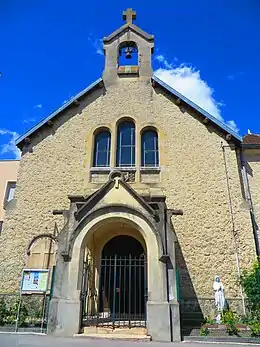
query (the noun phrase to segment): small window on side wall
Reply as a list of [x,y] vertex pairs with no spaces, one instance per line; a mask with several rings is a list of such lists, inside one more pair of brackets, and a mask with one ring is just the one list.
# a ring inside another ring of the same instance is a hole
[[13,199],[14,197],[16,186],[16,182],[7,182],[7,185],[5,197],[5,203],[7,203]]
[[94,144],[93,167],[109,167],[110,165],[110,155],[111,137],[110,133],[108,130],[104,130],[99,132],[95,135]]
[[156,130],[150,129],[142,132],[141,139],[141,145],[142,149],[141,158],[141,163],[142,167],[158,167],[159,165],[159,160],[158,139],[158,135]]

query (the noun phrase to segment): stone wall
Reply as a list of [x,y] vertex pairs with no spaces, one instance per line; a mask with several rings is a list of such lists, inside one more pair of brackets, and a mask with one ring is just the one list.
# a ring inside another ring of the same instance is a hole
[[[219,274],[223,279],[227,294],[231,298],[239,297],[240,293],[237,283],[238,274],[232,222],[227,187],[227,180],[221,143],[228,145],[219,133],[210,125],[204,125],[190,109],[176,106],[169,97],[158,88],[154,89],[150,83],[139,82],[134,79],[121,79],[117,85],[111,86],[108,90],[98,89],[81,101],[80,106],[71,108],[55,120],[53,127],[45,127],[32,138],[32,142],[22,156],[14,204],[9,206],[3,232],[0,239],[0,291],[17,291],[21,272],[26,262],[25,250],[32,237],[42,232],[52,232],[55,220],[61,229],[64,222],[63,218],[51,215],[54,209],[66,209],[69,205],[68,195],[88,195],[100,187],[103,183],[91,183],[90,170],[92,159],[93,131],[99,127],[106,126],[111,130],[112,141],[111,148],[111,166],[115,166],[116,122],[123,117],[131,117],[136,122],[137,161],[136,182],[130,184],[141,194],[166,194],[168,208],[182,209],[185,215],[172,217],[173,228],[176,234],[177,266],[185,270],[187,275],[182,282],[183,294],[194,297],[209,297],[213,295],[212,290],[214,275]],[[249,266],[254,258],[254,246],[248,210],[244,209],[237,155],[236,151],[226,147],[225,152],[232,205],[234,228],[237,235],[237,251],[241,268]],[[140,130],[147,125],[155,126],[158,130],[161,169],[158,178],[152,183],[145,183],[139,170],[141,157],[140,150]],[[188,286],[189,292],[184,294]]]

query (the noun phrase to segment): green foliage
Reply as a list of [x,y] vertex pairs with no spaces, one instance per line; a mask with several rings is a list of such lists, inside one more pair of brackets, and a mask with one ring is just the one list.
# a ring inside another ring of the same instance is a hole
[[212,318],[209,316],[205,316],[203,322],[203,324],[216,324],[216,320]]
[[260,336],[260,257],[257,260],[249,270],[244,270],[241,277],[240,281],[244,291],[247,297],[248,305],[250,312],[247,318],[247,324],[249,325],[252,336]]
[[[14,324],[16,323],[17,315],[18,308],[20,299],[18,298],[13,304],[8,311],[6,315],[6,323],[9,324]],[[21,301],[20,309],[18,326],[24,326],[26,322],[26,320],[28,316],[28,312],[26,307],[24,303]]]
[[8,312],[6,304],[3,298],[1,298],[0,301],[0,326],[2,326],[5,324],[7,313],[8,315]]
[[260,259],[258,259],[253,265],[250,270],[244,270],[240,279],[243,289],[248,299],[248,303],[249,307],[250,310],[256,312],[260,312]]
[[227,333],[230,335],[238,335],[239,329],[234,325],[239,321],[238,317],[232,310],[228,309],[223,311],[222,316],[221,318],[223,323],[226,324],[227,328]]
[[[37,301],[30,300],[30,301],[26,300],[29,298],[22,298],[20,309],[19,319],[18,326],[20,326],[40,324],[42,315],[42,311],[41,304]],[[6,324],[11,325],[16,325],[17,313],[20,298],[16,297],[11,300],[10,301],[10,297],[0,297],[0,327]]]
[[249,323],[249,325],[252,337],[253,336],[260,336],[260,322],[258,321],[254,322]]
[[238,316],[231,310],[224,310],[221,317],[222,318],[222,322],[225,324],[234,324],[238,323]]
[[249,315],[247,314],[245,315],[243,315],[239,317],[239,323],[248,325],[248,324],[251,320]]
[[203,325],[200,330],[200,336],[207,336],[209,333],[209,329],[207,327],[203,327]]
[[230,335],[238,335],[239,331],[234,324],[227,324],[227,333]]
[[[22,300],[21,302],[19,315],[19,319],[18,326],[24,326],[27,318],[28,316],[28,310]],[[17,300],[12,307],[11,310],[15,316],[16,318],[18,309],[19,303],[19,299],[17,299]]]

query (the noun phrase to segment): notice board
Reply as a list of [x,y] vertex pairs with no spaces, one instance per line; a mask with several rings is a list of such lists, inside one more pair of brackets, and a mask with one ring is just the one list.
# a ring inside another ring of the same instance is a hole
[[24,269],[23,272],[22,277],[21,292],[24,293],[43,293],[47,292],[48,288],[49,270],[47,269]]

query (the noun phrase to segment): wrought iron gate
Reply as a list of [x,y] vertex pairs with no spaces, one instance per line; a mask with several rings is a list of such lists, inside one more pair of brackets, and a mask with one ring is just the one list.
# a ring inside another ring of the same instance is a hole
[[99,270],[97,271],[99,277],[95,279],[94,271],[94,267],[90,258],[84,264],[84,271],[81,296],[82,302],[82,326],[88,326],[94,325],[97,326],[112,326],[113,328],[121,326],[135,327],[146,326],[146,312],[147,290],[147,285],[146,258],[144,254],[139,257],[121,257],[115,256],[101,258]]

